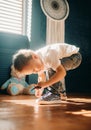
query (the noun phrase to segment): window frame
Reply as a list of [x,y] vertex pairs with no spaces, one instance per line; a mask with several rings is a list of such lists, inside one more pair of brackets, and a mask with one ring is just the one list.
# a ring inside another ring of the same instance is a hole
[[[28,26],[28,22],[27,24],[28,20],[27,18],[30,17],[26,15],[28,15],[28,8],[29,4],[28,6],[29,2],[32,4],[32,1],[33,0],[22,0],[22,11],[21,16],[22,14],[21,19],[21,27],[19,33],[18,33],[17,29],[16,31],[12,30],[8,30],[7,28],[5,29],[1,29],[0,31],[5,32],[14,33],[23,35],[27,35],[30,40],[31,36],[29,36],[28,32],[27,28],[28,29],[27,25]],[[32,15],[32,6],[31,4],[31,10],[30,14],[31,12],[31,17],[29,18],[31,21],[32,17],[31,19]],[[29,27],[31,27],[31,26],[30,24]],[[7,23],[6,26],[8,26]],[[29,30],[31,31],[31,28]],[[8,0],[7,3],[8,5]],[[29,23],[31,24],[31,22]],[[31,34],[31,32],[29,33]],[[10,1],[9,0],[9,2],[10,2]],[[1,14],[2,16],[2,13]],[[17,18],[17,17],[16,16],[16,18]],[[7,22],[7,21],[6,20],[6,22]],[[11,23],[12,23],[12,22],[11,21]],[[9,27],[10,27],[10,26],[9,25]],[[15,29],[15,26],[14,27]],[[4,27],[3,26],[3,28],[4,28]]]

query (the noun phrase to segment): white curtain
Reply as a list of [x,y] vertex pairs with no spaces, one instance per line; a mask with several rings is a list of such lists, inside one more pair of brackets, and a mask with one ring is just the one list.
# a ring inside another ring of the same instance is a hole
[[59,21],[55,21],[47,17],[47,26],[46,39],[46,43],[48,44],[57,43],[64,42],[64,34],[65,36],[64,32],[65,28],[64,23],[66,21],[63,20]]
[[[47,27],[46,31],[47,29],[46,34],[46,44],[60,43],[64,43],[65,37],[65,21],[63,20],[59,21],[55,21],[47,17]],[[64,91],[66,89],[65,84],[65,79],[61,80],[63,88],[64,88]]]

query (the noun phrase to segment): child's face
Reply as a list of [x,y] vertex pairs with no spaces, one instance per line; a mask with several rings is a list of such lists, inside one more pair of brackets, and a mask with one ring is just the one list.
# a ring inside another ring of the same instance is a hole
[[25,74],[26,75],[32,74],[33,73],[37,73],[43,70],[44,70],[44,65],[42,61],[39,57],[40,56],[34,55],[33,56],[33,57],[28,63],[22,70],[21,73]]

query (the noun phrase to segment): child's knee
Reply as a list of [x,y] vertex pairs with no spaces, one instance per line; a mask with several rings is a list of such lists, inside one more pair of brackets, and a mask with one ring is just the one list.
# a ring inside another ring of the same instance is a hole
[[22,94],[24,87],[20,84],[13,83],[9,84],[9,85],[7,89],[7,93],[10,95],[17,95]]
[[61,62],[64,67],[67,71],[70,70],[72,70],[78,67],[79,67],[80,63],[81,65],[82,58],[81,54],[79,52],[75,54],[74,54],[69,57],[66,57],[61,60]]
[[71,57],[73,61],[73,64],[72,69],[74,69],[80,66],[80,65],[82,61],[82,57],[80,53],[78,52],[77,54],[73,54]]

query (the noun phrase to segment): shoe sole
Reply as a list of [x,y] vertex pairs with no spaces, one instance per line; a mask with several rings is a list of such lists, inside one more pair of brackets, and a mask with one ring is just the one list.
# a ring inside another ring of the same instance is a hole
[[40,105],[44,105],[53,104],[60,104],[61,102],[61,100],[49,101],[40,101],[36,100],[36,103]]
[[67,97],[61,97],[61,100],[66,101],[67,101]]

